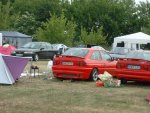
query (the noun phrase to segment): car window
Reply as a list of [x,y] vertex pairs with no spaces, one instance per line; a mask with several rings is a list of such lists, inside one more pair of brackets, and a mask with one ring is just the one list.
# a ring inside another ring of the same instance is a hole
[[41,44],[42,43],[31,42],[29,43],[28,43],[21,47],[23,48],[27,48],[36,49],[40,48]]
[[67,50],[63,53],[63,55],[67,55],[76,56],[84,57],[88,54],[89,50],[85,49],[73,49],[71,48]]
[[58,50],[59,46],[56,44],[52,44],[52,46],[54,50]]
[[91,59],[94,60],[101,60],[101,57],[99,51],[94,51],[91,56]]
[[136,58],[141,59],[150,60],[150,52],[129,52],[131,53],[127,54],[126,58]]
[[51,44],[46,43],[45,46],[46,44],[46,49],[52,49],[52,48]]
[[47,49],[47,45],[43,43],[40,48],[42,48]]
[[144,53],[145,60],[150,60],[150,52],[146,52],[148,53]]
[[101,51],[101,53],[102,59],[107,60],[111,60],[111,56],[107,53],[103,51]]

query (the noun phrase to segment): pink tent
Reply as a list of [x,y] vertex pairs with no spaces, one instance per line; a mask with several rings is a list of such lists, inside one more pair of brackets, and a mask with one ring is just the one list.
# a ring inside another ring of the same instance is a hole
[[8,46],[0,46],[0,53],[6,55],[11,55],[11,52],[15,50],[16,48],[15,47],[11,45],[6,45]]

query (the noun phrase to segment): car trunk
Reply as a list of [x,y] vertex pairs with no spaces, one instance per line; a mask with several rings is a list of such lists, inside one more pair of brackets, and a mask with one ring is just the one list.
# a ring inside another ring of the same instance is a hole
[[120,60],[119,60],[117,64],[117,68],[124,69],[132,70],[141,71],[149,70],[150,72],[150,61],[138,59],[122,59]]
[[53,63],[54,65],[58,65],[69,66],[85,66],[86,64],[85,60],[84,62],[84,57],[72,56],[68,56],[63,55],[59,56],[56,56],[56,57]]

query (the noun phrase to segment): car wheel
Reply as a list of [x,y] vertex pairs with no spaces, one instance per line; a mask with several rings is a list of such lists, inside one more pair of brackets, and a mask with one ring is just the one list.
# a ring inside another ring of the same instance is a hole
[[98,74],[99,74],[97,69],[95,68],[94,68],[91,73],[90,76],[90,80],[94,81],[98,80]]
[[34,61],[38,61],[39,59],[39,58],[38,54],[35,54],[33,58]]

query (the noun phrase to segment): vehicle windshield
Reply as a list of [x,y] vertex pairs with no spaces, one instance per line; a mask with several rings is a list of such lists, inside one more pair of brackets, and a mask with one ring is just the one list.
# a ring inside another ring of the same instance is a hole
[[125,58],[138,58],[139,59],[150,60],[150,52],[131,52],[125,56],[127,57]]
[[76,56],[85,57],[89,51],[90,50],[84,49],[75,49],[71,48],[67,50],[61,55],[67,55]]
[[39,43],[33,42],[29,42],[31,43],[28,43],[21,47],[22,48],[28,48],[35,49],[38,48],[36,49],[40,48],[41,44]]
[[115,54],[119,54],[123,55],[128,53],[129,51],[129,49],[121,47],[115,47],[117,48],[112,48],[112,51],[111,49],[110,53]]

